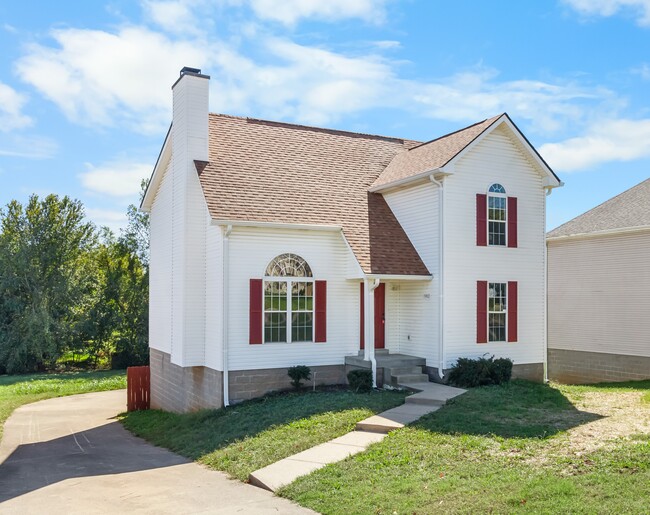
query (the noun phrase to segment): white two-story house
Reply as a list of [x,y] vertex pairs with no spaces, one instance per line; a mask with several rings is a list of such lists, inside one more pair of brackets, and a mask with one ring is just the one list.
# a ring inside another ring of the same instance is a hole
[[389,367],[391,357],[399,356],[400,372],[442,382],[457,358],[491,355],[513,359],[515,376],[542,380],[545,360],[545,197],[562,183],[505,113],[428,142],[424,142],[208,113],[209,77],[186,67],[173,87],[173,120],[141,207],[151,215],[151,286],[150,327],[152,407],[176,411],[222,406],[288,386],[287,367],[308,364],[317,383],[345,383],[346,365],[371,368],[377,383],[399,380]]

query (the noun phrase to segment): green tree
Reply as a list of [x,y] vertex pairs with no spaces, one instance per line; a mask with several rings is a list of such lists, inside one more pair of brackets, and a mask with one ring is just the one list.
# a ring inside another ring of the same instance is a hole
[[26,372],[51,367],[64,349],[74,347],[79,337],[79,323],[87,306],[87,299],[94,286],[95,267],[90,256],[97,243],[94,225],[86,221],[82,204],[78,201],[51,195],[41,200],[34,194],[25,206],[16,201],[10,202],[0,214],[1,227],[0,240],[0,364],[10,373]]

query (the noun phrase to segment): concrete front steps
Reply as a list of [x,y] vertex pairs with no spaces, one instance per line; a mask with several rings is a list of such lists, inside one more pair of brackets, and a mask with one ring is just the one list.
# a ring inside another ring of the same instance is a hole
[[[379,375],[383,380],[383,384],[389,384],[393,386],[397,386],[404,383],[416,383],[429,381],[428,375],[423,373],[423,369],[426,365],[426,360],[423,358],[402,354],[390,354],[386,349],[379,349],[375,351],[375,358]],[[363,350],[356,356],[347,356],[344,363],[348,366],[360,368],[371,368],[370,362],[363,359]]]
[[390,431],[401,428],[425,415],[440,409],[448,400],[462,394],[465,390],[428,382],[411,382],[401,385],[417,393],[406,398],[405,404],[368,418],[358,423],[355,431],[279,461],[250,474],[249,482],[254,485],[271,491],[275,491],[292,482],[299,477],[363,451],[372,444],[382,441]]

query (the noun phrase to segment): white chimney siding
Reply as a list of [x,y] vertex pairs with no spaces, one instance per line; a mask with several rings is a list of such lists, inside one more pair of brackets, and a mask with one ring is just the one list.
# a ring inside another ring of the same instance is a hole
[[208,161],[208,123],[209,77],[193,71],[188,72],[184,69],[179,80],[173,85],[173,120],[171,132],[172,154],[171,166],[173,179],[172,200],[172,325],[171,362],[181,366],[202,366],[205,362],[205,325],[206,245],[205,238],[209,217],[203,193],[199,181],[194,161]]

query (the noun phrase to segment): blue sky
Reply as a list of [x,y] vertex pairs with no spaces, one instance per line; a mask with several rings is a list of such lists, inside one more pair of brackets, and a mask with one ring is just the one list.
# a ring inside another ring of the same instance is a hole
[[549,197],[547,224],[549,230],[650,176],[650,0],[541,0],[537,1],[331,0],[88,0],[81,2],[0,2],[0,206],[15,198],[24,202],[30,193],[70,195],[83,201],[93,222],[117,228],[123,223],[126,205],[137,202],[140,179],[149,176],[171,119],[171,85],[183,66],[198,67],[211,76],[211,111],[424,140],[428,140],[506,110],[567,185]]

